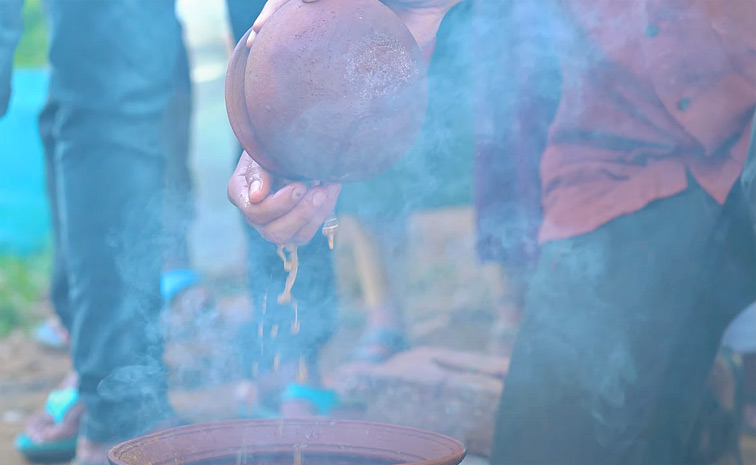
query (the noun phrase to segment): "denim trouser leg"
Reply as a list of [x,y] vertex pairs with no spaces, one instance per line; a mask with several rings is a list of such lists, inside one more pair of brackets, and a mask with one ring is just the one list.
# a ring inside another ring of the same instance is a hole
[[80,377],[80,395],[88,409],[82,427],[83,436],[94,441],[117,441],[137,434],[170,414],[157,321],[160,308],[159,279],[163,259],[160,246],[164,157],[160,149],[161,123],[172,94],[176,61],[181,38],[172,0],[110,0],[106,1],[48,0],[51,78],[50,99],[58,104],[51,125],[55,178],[54,182],[61,251],[65,257],[73,364]]
[[164,176],[164,217],[164,270],[169,270],[190,267],[188,239],[188,230],[195,218],[195,202],[193,181],[189,166],[189,152],[192,106],[192,87],[189,74],[189,64],[186,51],[182,43],[175,72],[175,91],[163,121],[162,146],[166,161]]
[[38,119],[40,136],[45,154],[45,164],[46,186],[50,207],[53,238],[53,248],[54,252],[52,273],[50,285],[50,297],[53,308],[64,328],[70,332],[71,328],[71,316],[68,301],[68,276],[66,270],[66,263],[61,235],[60,218],[57,199],[57,182],[55,158],[55,139],[53,133],[53,129],[58,106],[52,101],[48,101],[40,114]]
[[[293,362],[302,357],[314,363],[320,348],[331,337],[336,325],[336,284],[332,257],[326,239],[319,234],[308,244],[299,248],[299,272],[292,292],[297,301],[301,333],[292,336],[289,330],[294,318],[294,312],[290,305],[279,305],[275,300],[283,289],[287,275],[277,254],[276,245],[267,241],[251,227],[247,227],[248,267],[254,314],[253,321],[249,326],[241,329],[239,339],[242,350],[242,362],[249,373],[256,362],[261,372],[272,370],[275,354],[280,355],[282,363]],[[264,6],[265,0],[227,0],[227,6],[234,35],[237,40],[247,31]],[[263,342],[257,337],[259,324],[263,324]],[[270,336],[272,327],[281,327],[277,337]]]
[[616,219],[589,233],[544,244],[530,288],[499,409],[491,465],[562,464],[644,464],[692,464],[702,445],[710,442],[695,432],[706,424],[702,415],[709,373],[728,322],[756,298],[756,242],[743,189],[736,184],[724,206],[718,204],[693,180],[685,192],[653,202],[639,211]]
[[[192,109],[192,89],[189,76],[189,69],[186,50],[182,47],[176,69],[176,86],[173,97],[163,118],[162,149],[165,155],[164,186],[165,186],[163,207],[164,213],[164,269],[171,269],[188,266],[190,262],[187,239],[188,228],[194,218],[193,184],[188,162],[190,124]],[[50,298],[56,314],[68,332],[71,328],[71,319],[68,301],[68,277],[66,273],[66,263],[60,236],[60,221],[57,205],[57,195],[55,153],[55,139],[53,130],[58,104],[53,101],[48,101],[39,116],[39,130],[45,154],[45,166],[48,200],[50,204],[53,235],[54,253],[50,290]]]

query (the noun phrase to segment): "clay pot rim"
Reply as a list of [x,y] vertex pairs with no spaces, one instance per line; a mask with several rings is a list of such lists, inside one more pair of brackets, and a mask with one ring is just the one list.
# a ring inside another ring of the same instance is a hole
[[[161,441],[165,438],[175,438],[177,433],[188,434],[228,429],[238,425],[252,426],[256,424],[261,425],[278,427],[283,420],[285,426],[316,426],[322,424],[329,426],[335,426],[342,425],[346,427],[352,426],[369,427],[388,429],[399,432],[413,433],[436,439],[450,449],[451,453],[439,457],[416,462],[398,463],[393,465],[431,465],[458,464],[465,458],[467,451],[463,443],[456,439],[442,434],[416,428],[405,426],[357,420],[345,420],[322,418],[306,418],[302,419],[240,419],[199,423],[171,428],[122,442],[109,450],[108,457],[110,463],[116,465],[132,465],[119,459],[123,454],[145,442]],[[277,452],[282,450],[271,449],[270,452]]]

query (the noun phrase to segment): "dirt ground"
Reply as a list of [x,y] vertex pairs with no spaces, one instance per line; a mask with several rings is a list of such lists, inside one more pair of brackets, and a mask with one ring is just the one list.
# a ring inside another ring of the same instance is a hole
[[[435,345],[464,350],[486,351],[488,328],[492,322],[494,303],[502,289],[496,269],[477,266],[473,251],[472,214],[469,208],[453,208],[419,215],[408,223],[409,252],[407,257],[406,294],[402,300],[409,338],[413,345]],[[13,438],[23,430],[26,420],[44,404],[47,393],[57,385],[71,366],[67,353],[42,348],[27,334],[18,332],[0,341],[0,464],[19,465],[25,462],[13,449]],[[249,305],[238,276],[211,282],[217,294],[223,322],[215,338],[201,335],[191,344],[167,346],[166,356],[172,368],[175,382],[180,384],[193,375],[210,372],[212,377],[222,377],[224,367],[229,367],[229,351],[223,348],[223,340],[249,313]],[[354,224],[345,220],[340,232],[336,255],[342,301],[339,330],[324,351],[322,365],[326,373],[340,365],[349,354],[360,336],[365,322],[365,314],[360,310],[363,285],[355,271],[357,242]],[[170,398],[181,415],[195,421],[231,418],[235,416],[234,390],[238,384],[232,382],[219,384],[204,390],[173,390]],[[41,317],[52,314],[48,302],[42,302],[33,312]],[[210,367],[197,361],[196,353],[213,352],[214,348],[220,349],[209,357]]]
[[[407,290],[402,300],[409,336],[413,345],[429,345],[469,351],[486,351],[496,302],[503,287],[495,270],[477,265],[473,253],[472,230],[472,215],[469,209],[461,208],[426,213],[412,219],[408,227],[409,235]],[[13,450],[13,438],[23,430],[26,420],[42,406],[49,390],[55,387],[71,366],[66,353],[42,349],[28,335],[19,332],[0,341],[0,465],[20,465],[26,462]],[[323,369],[328,372],[341,363],[359,338],[365,319],[359,308],[360,283],[354,271],[354,244],[347,226],[337,251],[337,259],[343,303],[339,329],[323,355]],[[172,401],[183,416],[196,421],[234,417],[236,407],[233,403],[235,383],[225,383],[203,390],[173,390]],[[243,293],[231,284],[219,282],[220,306],[230,327],[243,319],[248,305]],[[756,464],[756,439],[743,436],[742,443],[745,464]],[[173,361],[180,359],[181,350],[169,346],[168,358]],[[216,358],[212,368],[217,375],[226,361]],[[469,459],[466,465],[484,465],[486,460],[474,457]],[[221,346],[222,340],[204,339],[204,345]],[[42,314],[49,311],[42,302]]]

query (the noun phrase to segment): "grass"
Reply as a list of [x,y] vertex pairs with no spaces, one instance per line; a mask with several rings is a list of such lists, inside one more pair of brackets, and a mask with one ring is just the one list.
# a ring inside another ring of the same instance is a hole
[[0,255],[0,336],[5,336],[14,330],[28,328],[34,321],[34,315],[31,310],[43,297],[48,290],[51,265],[51,255],[48,251],[26,256],[6,255]]
[[22,68],[36,68],[45,66],[47,62],[47,29],[43,9],[42,0],[25,0],[23,13],[24,19],[24,32],[15,54],[14,61],[14,66]]

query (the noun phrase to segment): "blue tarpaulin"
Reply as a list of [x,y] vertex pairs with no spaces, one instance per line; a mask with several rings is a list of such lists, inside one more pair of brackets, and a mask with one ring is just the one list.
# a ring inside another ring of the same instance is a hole
[[48,74],[43,70],[19,70],[14,73],[12,80],[12,94],[9,110],[6,116],[0,120],[0,254],[9,253],[24,254],[36,251],[46,246],[50,240],[51,225],[45,184],[44,156],[37,126],[37,117],[44,103],[47,88]]

